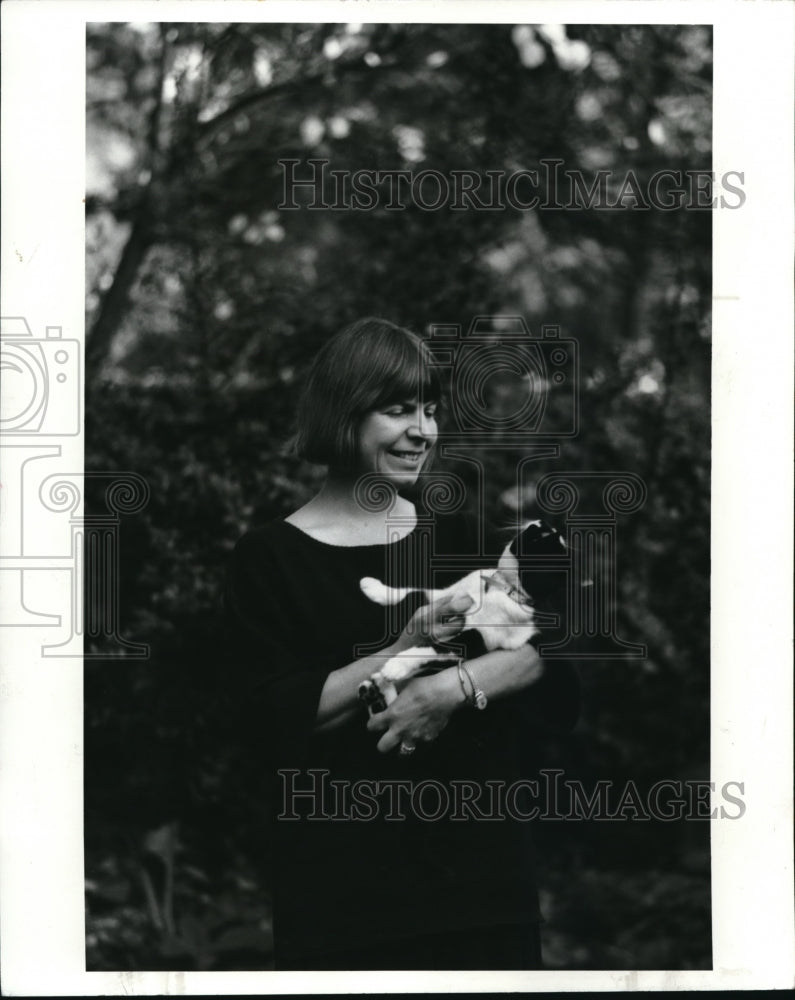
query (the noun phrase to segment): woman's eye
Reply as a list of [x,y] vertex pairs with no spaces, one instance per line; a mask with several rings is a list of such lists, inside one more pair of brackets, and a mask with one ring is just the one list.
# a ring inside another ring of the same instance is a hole
[[[399,417],[415,412],[415,406],[410,404],[400,404],[384,409],[383,412],[390,417]],[[435,418],[437,409],[436,406],[430,406],[423,411],[426,418],[431,419]]]

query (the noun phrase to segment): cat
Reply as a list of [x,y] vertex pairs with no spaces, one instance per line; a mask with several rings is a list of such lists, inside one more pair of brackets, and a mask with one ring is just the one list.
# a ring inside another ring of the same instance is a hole
[[[371,600],[383,606],[398,604],[412,593],[422,593],[430,604],[443,598],[459,599],[468,596],[472,602],[464,617],[460,632],[475,628],[480,633],[486,650],[503,649],[518,649],[538,633],[540,624],[550,622],[549,616],[536,611],[538,602],[549,595],[553,588],[552,574],[544,570],[533,557],[566,556],[566,543],[554,528],[539,520],[528,522],[504,550],[495,569],[475,570],[444,590],[419,590],[415,588],[392,588],[371,577],[361,578],[361,591]],[[398,695],[400,685],[421,672],[439,669],[458,662],[459,658],[428,646],[418,646],[394,656],[360,685],[358,694],[372,713],[384,710]]]

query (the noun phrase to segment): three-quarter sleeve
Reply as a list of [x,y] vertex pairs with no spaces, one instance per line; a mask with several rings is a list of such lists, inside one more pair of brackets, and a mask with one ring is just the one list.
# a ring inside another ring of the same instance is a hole
[[302,635],[279,588],[280,570],[267,548],[253,532],[240,538],[228,562],[225,591],[225,605],[230,673],[238,690],[239,722],[248,728],[274,768],[305,766],[312,743],[320,695],[331,667],[319,655],[306,653],[306,636]]

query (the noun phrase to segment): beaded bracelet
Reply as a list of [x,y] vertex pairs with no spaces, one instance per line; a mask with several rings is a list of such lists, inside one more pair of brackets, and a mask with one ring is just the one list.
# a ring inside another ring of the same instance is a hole
[[[470,671],[461,659],[457,666],[459,679],[465,698],[468,704],[479,710],[485,709],[488,700],[484,692],[476,686],[474,679]],[[464,680],[465,676],[469,684],[471,690],[468,690]]]

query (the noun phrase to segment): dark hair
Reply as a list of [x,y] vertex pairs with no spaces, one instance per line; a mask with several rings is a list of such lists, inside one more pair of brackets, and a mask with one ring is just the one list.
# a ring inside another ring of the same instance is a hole
[[358,430],[364,415],[380,407],[413,398],[440,404],[442,400],[441,381],[429,349],[419,336],[386,320],[369,317],[355,322],[328,340],[313,360],[298,407],[297,431],[293,444],[296,454],[310,462],[348,469],[354,467],[358,452]]

